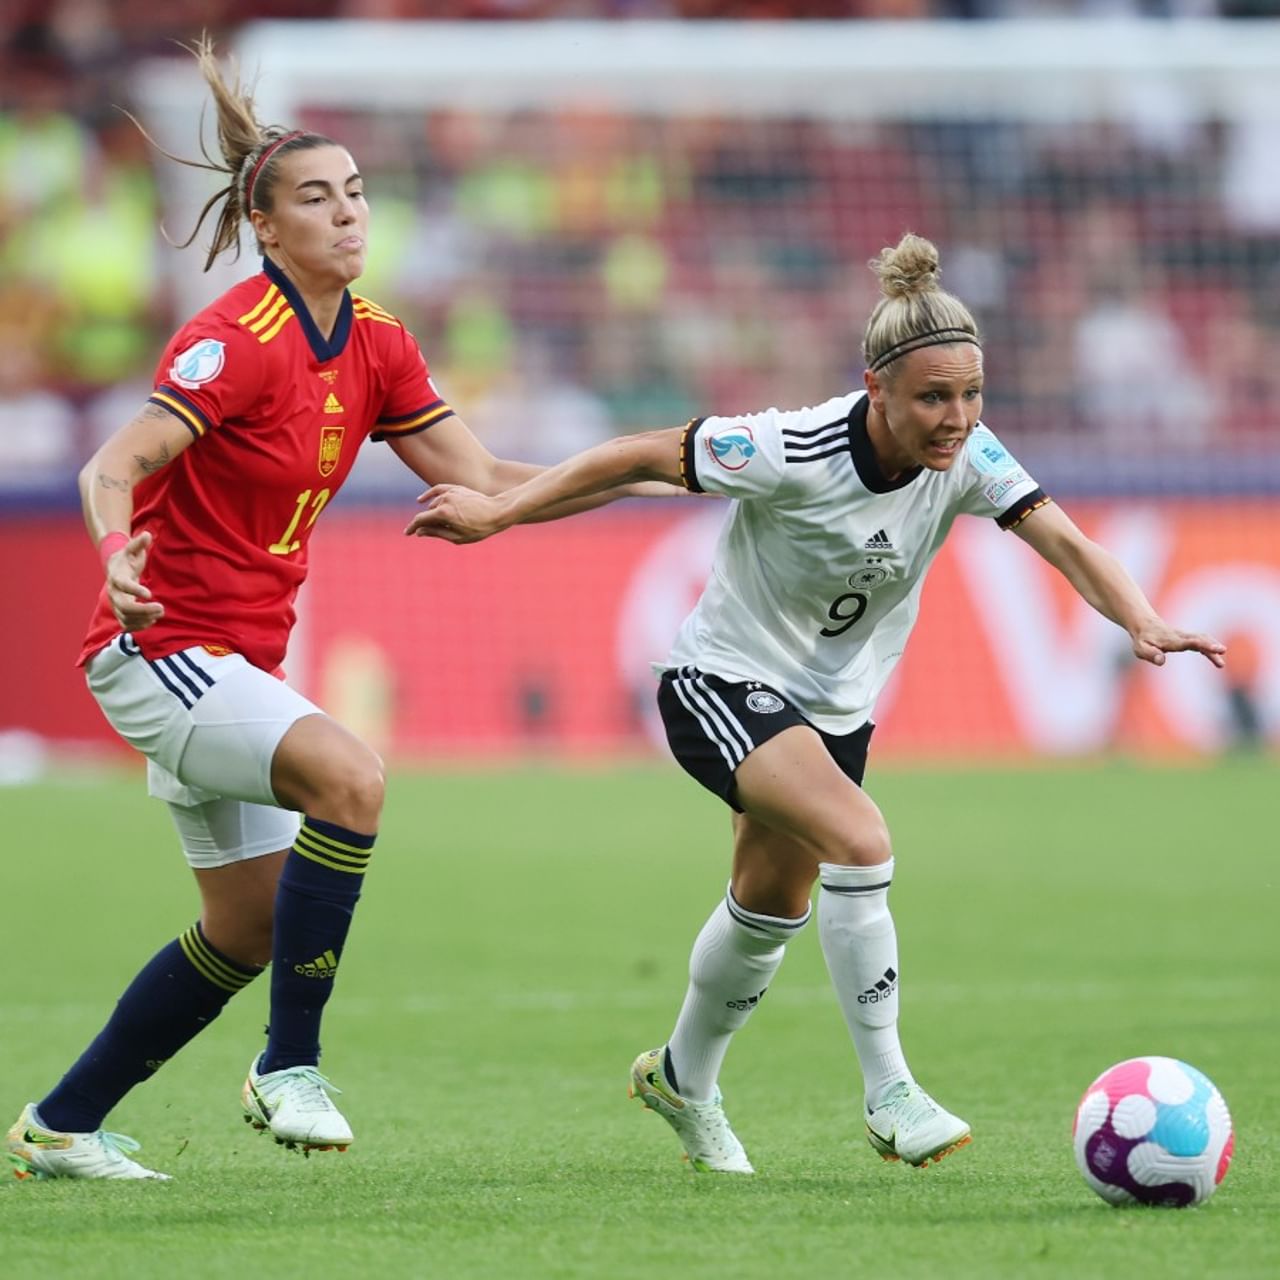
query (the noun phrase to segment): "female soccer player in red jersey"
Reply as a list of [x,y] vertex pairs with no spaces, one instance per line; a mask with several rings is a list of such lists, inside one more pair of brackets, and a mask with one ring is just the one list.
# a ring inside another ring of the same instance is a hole
[[228,999],[271,964],[270,1022],[265,1050],[252,1059],[242,1096],[245,1118],[292,1149],[345,1149],[353,1136],[318,1069],[320,1024],[373,847],[384,797],[383,765],[374,751],[279,679],[312,530],[367,438],[386,441],[418,476],[496,493],[539,469],[493,458],[436,392],[418,345],[395,317],[347,289],[365,267],[369,214],[361,177],[349,152],[325,136],[262,127],[241,84],[224,81],[207,41],[194,50],[216,104],[219,141],[230,184],[204,207],[222,207],[205,269],[224,250],[238,248],[241,217],[250,221],[264,259],[262,271],[232,288],[181,328],[162,355],[148,405],[99,449],[80,475],[86,521],[107,578],[81,654],[89,686],[111,724],[147,757],[150,794],[168,801],[202,898],[201,919],[143,967],[92,1044],[42,1102],[25,1107],[6,1142],[19,1177],[162,1178],[129,1157],[137,1143],[101,1129],[107,1112],[216,1017]]

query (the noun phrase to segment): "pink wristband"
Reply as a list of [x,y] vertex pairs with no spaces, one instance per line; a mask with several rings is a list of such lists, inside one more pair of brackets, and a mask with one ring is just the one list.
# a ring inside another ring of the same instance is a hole
[[130,540],[129,535],[119,531],[113,531],[105,535],[98,545],[99,557],[104,570],[110,557],[120,550],[127,546]]

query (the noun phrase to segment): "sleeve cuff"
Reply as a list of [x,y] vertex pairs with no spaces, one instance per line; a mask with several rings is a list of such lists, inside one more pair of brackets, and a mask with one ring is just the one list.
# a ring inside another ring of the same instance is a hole
[[704,418],[691,419],[684,429],[680,443],[680,470],[681,480],[688,491],[695,493],[703,493],[704,489],[698,480],[695,460],[693,452],[698,430],[705,420]]
[[1038,487],[1016,501],[995,519],[1001,529],[1008,531],[1015,529],[1032,513],[1053,501],[1042,489]]
[[165,385],[155,389],[149,398],[149,402],[166,409],[186,425],[197,440],[214,426],[193,402],[171,387]]
[[370,433],[370,439],[377,441],[400,438],[420,432],[453,415],[455,411],[447,403],[438,400],[432,404],[411,414],[394,417],[386,417],[379,419],[374,431]]

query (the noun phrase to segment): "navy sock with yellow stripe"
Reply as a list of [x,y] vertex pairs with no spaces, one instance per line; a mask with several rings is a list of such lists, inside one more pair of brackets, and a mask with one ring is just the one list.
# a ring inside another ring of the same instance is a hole
[[126,988],[107,1024],[49,1095],[37,1107],[40,1120],[49,1128],[64,1132],[91,1132],[101,1128],[106,1116],[131,1088],[147,1078],[219,1015],[226,1002],[263,970],[232,961],[212,946],[197,923],[157,953]]
[[270,1017],[267,1046],[257,1068],[264,1073],[318,1062],[320,1023],[329,996],[376,837],[307,816],[286,861],[278,884],[275,908]]

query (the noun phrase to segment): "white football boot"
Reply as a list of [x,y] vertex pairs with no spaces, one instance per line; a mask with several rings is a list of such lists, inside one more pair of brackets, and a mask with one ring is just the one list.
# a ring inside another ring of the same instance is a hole
[[971,1141],[970,1129],[967,1123],[946,1111],[915,1083],[899,1082],[875,1108],[866,1108],[866,1132],[872,1146],[887,1162],[900,1160],[917,1167],[923,1167],[931,1161],[936,1162]]
[[60,1132],[49,1129],[39,1121],[34,1102],[24,1108],[15,1124],[9,1129],[6,1140],[6,1153],[15,1175],[19,1180],[65,1178],[96,1179],[170,1180],[168,1175],[148,1169],[129,1158],[129,1153],[140,1150],[140,1144],[126,1136],[101,1130],[85,1133]]
[[725,1115],[719,1090],[711,1101],[699,1103],[680,1097],[667,1083],[663,1070],[664,1047],[660,1047],[640,1054],[632,1065],[629,1096],[640,1098],[646,1107],[663,1117],[672,1127],[683,1144],[691,1167],[698,1172],[718,1172],[753,1174],[754,1170],[742,1145],[731,1129]]
[[259,1131],[269,1132],[279,1144],[307,1155],[312,1151],[345,1150],[353,1140],[351,1128],[328,1095],[340,1092],[313,1066],[296,1066],[261,1075],[257,1069],[259,1060],[256,1056],[250,1066],[241,1097],[246,1121]]

